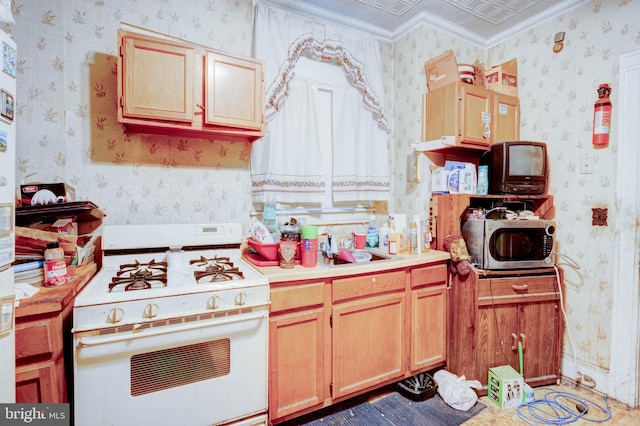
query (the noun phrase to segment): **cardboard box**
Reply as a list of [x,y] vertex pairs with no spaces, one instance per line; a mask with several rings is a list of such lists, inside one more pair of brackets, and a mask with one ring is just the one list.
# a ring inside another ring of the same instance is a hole
[[512,367],[507,365],[490,368],[488,375],[488,398],[501,408],[510,408],[517,407],[524,401],[524,382],[522,376]]
[[485,71],[485,77],[489,89],[501,93],[513,96],[518,96],[517,60],[514,58],[502,64],[489,69],[490,70]]
[[428,61],[424,65],[428,90],[432,91],[449,84],[460,80],[460,76],[456,59],[452,49]]
[[32,184],[20,185],[21,199],[21,206],[41,205],[45,205],[63,203],[75,201],[75,189],[65,183],[34,183]]

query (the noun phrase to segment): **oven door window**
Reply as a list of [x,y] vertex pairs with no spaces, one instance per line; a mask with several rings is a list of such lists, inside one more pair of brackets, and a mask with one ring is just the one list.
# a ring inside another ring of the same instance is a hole
[[222,339],[134,355],[130,358],[131,368],[131,383],[130,390],[132,396],[139,396],[172,388],[228,375],[230,371],[230,338]]
[[491,256],[498,261],[517,261],[544,260],[548,255],[545,251],[545,243],[547,236],[544,229],[538,228],[520,229],[522,228],[503,228],[495,231],[491,236],[489,247]]

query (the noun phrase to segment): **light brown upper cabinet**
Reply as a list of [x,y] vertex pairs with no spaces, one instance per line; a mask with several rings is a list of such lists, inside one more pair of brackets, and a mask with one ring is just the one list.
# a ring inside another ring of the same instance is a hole
[[426,142],[425,150],[453,147],[487,150],[492,143],[504,140],[515,140],[519,139],[520,111],[518,98],[461,82],[455,82],[423,95],[423,115],[422,140]]
[[191,43],[119,30],[118,83],[118,121],[126,125],[128,130],[136,132],[207,138],[213,136],[221,139],[254,141],[264,135],[264,85],[263,62],[255,59],[239,57]]

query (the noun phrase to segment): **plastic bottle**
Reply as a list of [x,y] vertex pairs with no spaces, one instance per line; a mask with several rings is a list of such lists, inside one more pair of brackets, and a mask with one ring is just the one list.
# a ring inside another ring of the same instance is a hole
[[398,246],[397,238],[397,234],[394,227],[394,223],[392,219],[389,222],[388,244],[388,252],[393,255],[397,254],[397,244]]
[[378,247],[379,243],[379,236],[376,228],[375,221],[375,216],[371,214],[366,238],[366,248],[374,248]]
[[274,237],[277,242],[278,239],[277,219],[276,208],[276,201],[272,198],[268,198],[265,204],[263,211],[262,222],[269,232]]
[[49,287],[58,286],[67,282],[67,272],[66,263],[64,257],[64,253],[58,242],[47,243],[47,248],[44,253],[45,264],[44,265],[44,286]]
[[410,253],[414,254],[418,253],[418,239],[417,226],[415,221],[410,222],[410,228],[409,232],[410,236]]
[[383,250],[388,251],[388,241],[389,227],[385,221],[380,228],[379,231],[379,248]]

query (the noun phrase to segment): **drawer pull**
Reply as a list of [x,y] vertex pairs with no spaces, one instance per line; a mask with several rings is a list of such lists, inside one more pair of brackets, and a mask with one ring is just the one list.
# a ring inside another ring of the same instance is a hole
[[514,352],[517,348],[518,340],[518,336],[514,333],[513,332],[511,336],[512,338],[512,344],[511,348]]
[[512,284],[512,289],[516,291],[524,291],[528,290],[528,284],[522,284],[520,285],[516,284]]

